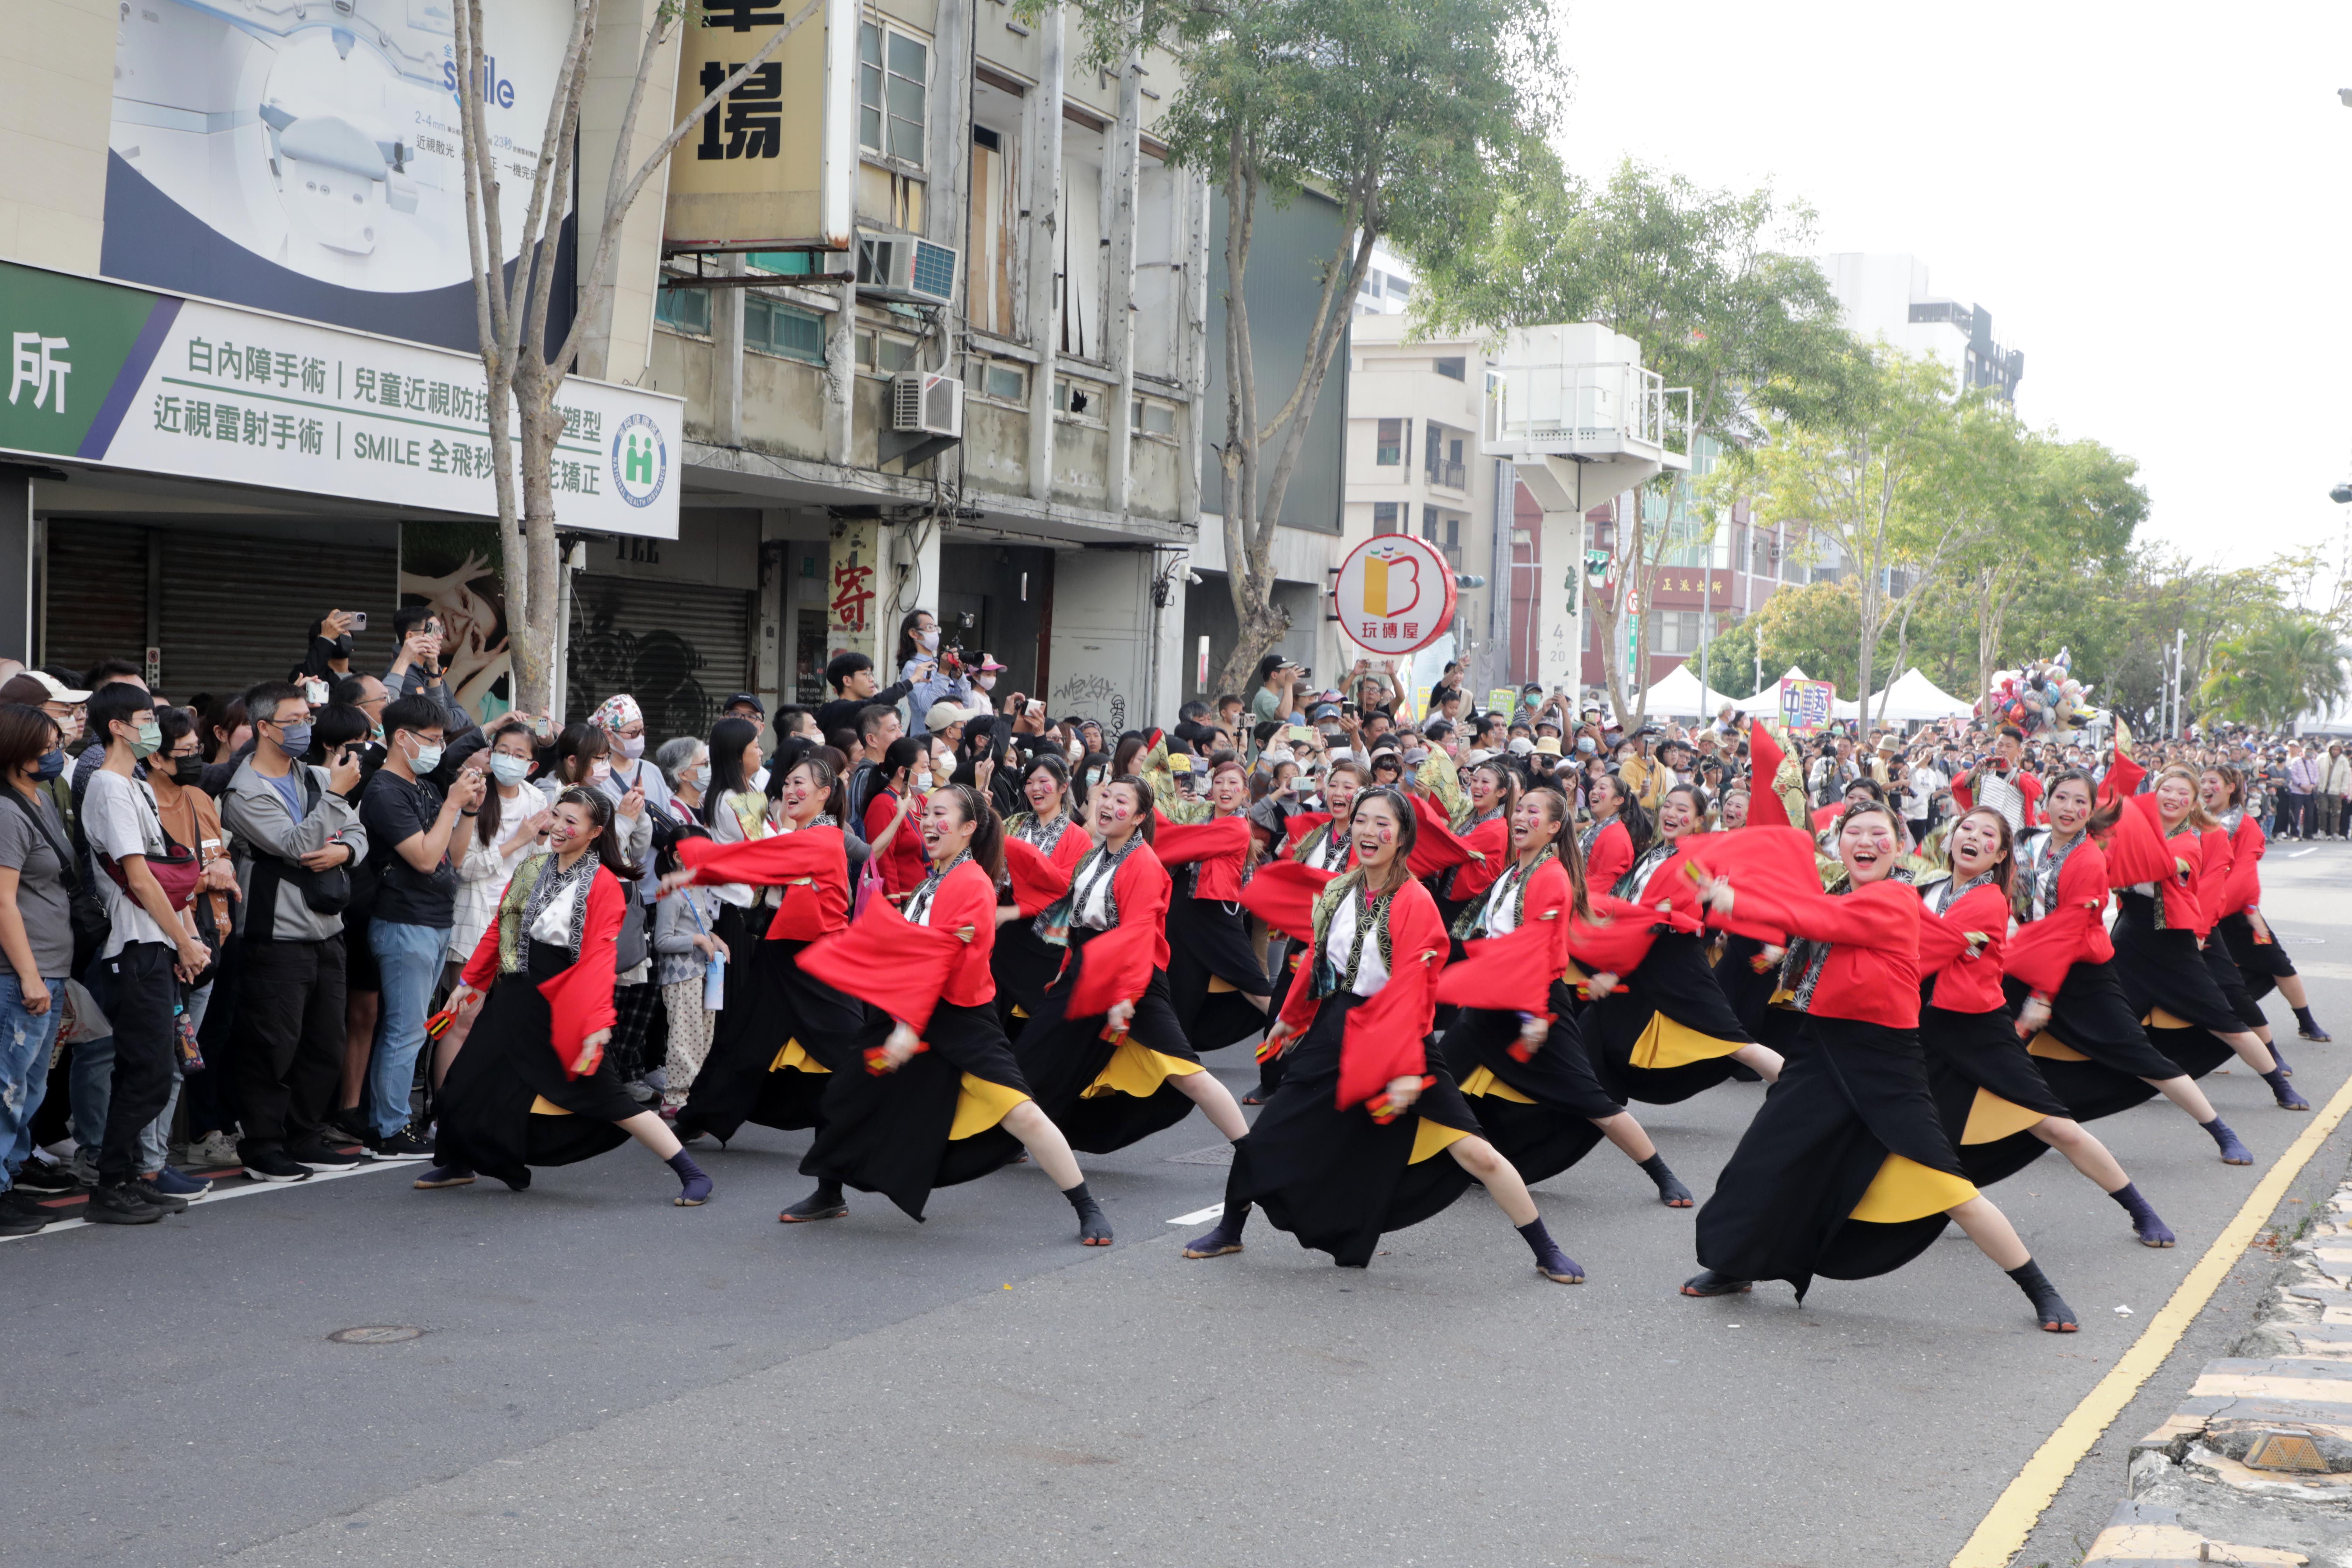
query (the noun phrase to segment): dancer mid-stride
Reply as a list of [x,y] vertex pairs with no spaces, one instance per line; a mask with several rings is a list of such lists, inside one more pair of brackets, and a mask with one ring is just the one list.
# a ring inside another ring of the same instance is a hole
[[1263,1205],[1271,1222],[1343,1267],[1367,1267],[1383,1234],[1439,1214],[1476,1181],[1517,1226],[1546,1279],[1580,1283],[1585,1272],[1551,1240],[1518,1173],[1486,1140],[1443,1063],[1423,1050],[1434,1007],[1434,982],[1448,948],[1432,895],[1407,873],[1417,815],[1402,792],[1383,785],[1360,795],[1351,816],[1358,866],[1333,879],[1313,904],[1309,949],[1273,1032],[1275,1045],[1290,1056],[1289,1069],[1249,1133],[1236,1143],[1223,1215],[1214,1229],[1186,1245],[1186,1258],[1207,1258],[1238,1253],[1251,1204]]
[[1087,1186],[1066,1139],[1033,1100],[998,1019],[990,961],[996,925],[996,879],[1002,869],[1002,826],[985,799],[969,784],[951,784],[932,792],[924,808],[921,839],[930,869],[907,898],[903,918],[877,900],[845,931],[813,942],[800,955],[800,969],[888,1013],[897,1022],[881,1044],[865,1050],[866,1070],[834,1073],[825,1089],[819,1131],[801,1168],[826,1191],[844,1185],[880,1193],[919,1222],[934,1188],[978,1179],[1016,1159],[1024,1147],[1076,1211],[1083,1246],[1110,1246],[1113,1230]]
[[549,851],[519,865],[450,1001],[453,1011],[467,1012],[487,991],[488,998],[441,1089],[434,1164],[415,1181],[420,1190],[470,1184],[480,1171],[520,1191],[530,1184],[530,1167],[576,1163],[635,1138],[670,1165],[682,1185],[676,1204],[698,1207],[711,1196],[712,1184],[656,1110],[641,1108],[624,1089],[604,1047],[614,1026],[616,942],[628,893],[642,873],[624,861],[612,826],[613,803],[598,790],[575,786],[559,794],[552,807]]
[[1753,921],[1792,938],[1785,969],[1805,1036],[1727,1164],[1696,1224],[1700,1272],[1681,1287],[1686,1296],[1710,1297],[1745,1291],[1759,1278],[1790,1280],[1801,1301],[1816,1276],[1856,1279],[1890,1272],[1922,1254],[1952,1220],[2025,1292],[2044,1331],[2074,1332],[2078,1322],[1999,1209],[1967,1180],[1937,1115],[1918,1037],[1921,900],[1906,886],[1887,880],[1902,855],[1903,827],[1885,805],[1866,800],[1844,809],[1834,839],[1850,889],[1839,896],[1821,890],[1811,836],[1798,828],[1752,827],[1692,847],[1702,895],[1717,918],[1735,926]]

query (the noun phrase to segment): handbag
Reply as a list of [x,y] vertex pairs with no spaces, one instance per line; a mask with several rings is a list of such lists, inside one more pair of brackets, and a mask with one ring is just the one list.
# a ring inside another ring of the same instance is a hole
[[33,827],[58,860],[62,885],[67,896],[74,947],[69,976],[80,975],[105,945],[111,926],[98,893],[84,882],[72,852],[51,831],[48,825],[21,792],[10,786],[5,792],[27,816]]
[[615,973],[625,973],[644,963],[647,953],[647,908],[634,888],[624,888],[625,905],[623,921],[616,940]]
[[[141,795],[164,847],[161,853],[144,856],[148,868],[165,896],[170,909],[175,912],[184,910],[192,900],[205,870],[194,850],[176,843],[164,829],[152,796],[142,791]],[[105,855],[93,851],[96,859],[112,880],[129,895],[128,880],[119,863]]]
[[885,896],[885,882],[881,869],[881,856],[869,856],[859,876],[853,904],[853,918],[862,915],[874,899]]

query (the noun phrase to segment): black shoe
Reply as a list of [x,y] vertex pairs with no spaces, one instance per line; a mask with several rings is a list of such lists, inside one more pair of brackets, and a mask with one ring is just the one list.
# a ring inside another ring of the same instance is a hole
[[102,1184],[90,1189],[83,1217],[90,1224],[111,1225],[146,1225],[160,1222],[165,1210],[146,1202],[134,1183]]
[[263,1183],[292,1183],[309,1179],[312,1173],[307,1166],[295,1161],[283,1150],[261,1149],[247,1156],[243,1163],[244,1173],[253,1181]]
[[322,1123],[322,1142],[334,1145],[363,1146],[373,1140],[373,1134],[359,1123],[356,1110],[343,1110],[331,1114]]
[[418,1140],[405,1131],[389,1137],[371,1139],[366,1146],[377,1160],[404,1161],[430,1159],[434,1152],[430,1142]]
[[136,1191],[141,1200],[165,1214],[185,1213],[190,1204],[187,1198],[163,1190],[153,1179],[142,1177],[137,1184]]
[[289,1145],[284,1156],[292,1163],[308,1168],[312,1171],[350,1169],[368,1162],[366,1157],[357,1153],[349,1153],[320,1144]]
[[14,1184],[16,1190],[48,1195],[69,1195],[80,1192],[83,1185],[75,1175],[70,1165],[62,1162],[54,1163],[29,1160],[16,1177]]
[[36,1234],[55,1217],[29,1198],[12,1191],[0,1192],[0,1237],[16,1237]]

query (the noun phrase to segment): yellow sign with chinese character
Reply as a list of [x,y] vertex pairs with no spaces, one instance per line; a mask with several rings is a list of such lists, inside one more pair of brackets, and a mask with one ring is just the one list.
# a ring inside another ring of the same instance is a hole
[[845,250],[852,244],[856,146],[858,9],[854,0],[688,0],[680,39],[675,114],[688,113],[811,5],[815,8],[746,79],[708,110],[670,156],[665,238],[674,247],[708,250],[813,248]]

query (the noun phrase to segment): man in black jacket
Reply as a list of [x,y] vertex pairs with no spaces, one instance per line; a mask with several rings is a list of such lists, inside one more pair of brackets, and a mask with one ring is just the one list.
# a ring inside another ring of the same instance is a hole
[[859,711],[871,705],[894,707],[912,691],[916,680],[927,678],[928,668],[918,666],[914,679],[904,680],[887,688],[879,688],[872,659],[862,653],[845,652],[835,656],[826,667],[826,680],[836,695],[816,711],[817,727],[822,735],[829,736],[837,729],[855,728]]

